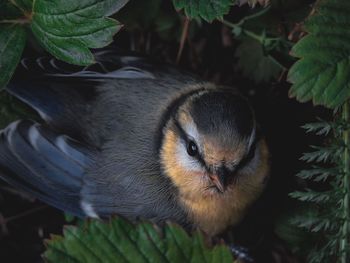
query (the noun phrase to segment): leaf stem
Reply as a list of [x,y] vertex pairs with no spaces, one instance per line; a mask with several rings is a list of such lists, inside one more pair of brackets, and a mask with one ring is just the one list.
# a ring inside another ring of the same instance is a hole
[[266,56],[269,58],[271,62],[272,62],[283,70],[289,70],[277,60],[272,56],[270,55]]
[[20,25],[30,24],[30,19],[26,18],[19,18],[17,19],[10,19],[0,20],[0,24],[22,24]]
[[25,13],[25,11],[20,5],[19,6],[15,0],[9,0],[10,3],[24,13]]
[[244,22],[245,22],[252,19],[256,18],[263,15],[269,11],[271,7],[271,5],[268,6],[257,12],[250,15],[246,16],[239,21],[236,25],[238,25],[239,26],[244,24]]
[[[250,37],[254,39],[263,44],[266,37],[255,33],[246,29],[243,29],[243,24],[247,21],[258,17],[263,15],[269,11],[271,6],[269,6],[251,15],[246,16],[243,18],[237,23],[232,23],[224,19],[220,20],[223,24],[239,32],[241,32]],[[268,39],[271,40],[279,40],[279,38],[274,39],[270,38]]]
[[261,42],[261,36],[251,31],[249,31],[245,29],[241,28],[240,23],[234,24],[236,23],[232,23],[226,20],[220,20],[221,22],[222,23],[227,26],[234,30],[238,30],[250,37],[260,42]]
[[13,19],[9,20],[1,20],[0,23],[7,23],[24,24],[28,24],[31,22],[33,14],[32,12],[34,5],[34,1],[36,0],[33,0],[32,7],[31,11],[23,9],[15,0],[9,0],[9,2],[23,13],[24,17],[24,18]]
[[[350,147],[349,143],[350,143],[349,137],[350,133],[348,126],[343,130],[342,135],[344,144],[343,161],[344,178],[343,179],[343,189],[344,193],[343,202],[343,218],[344,222],[341,228],[342,235],[341,236],[340,247],[341,263],[345,263],[348,262],[349,256],[348,246],[349,242],[349,233],[350,211],[350,204],[349,200],[350,196],[350,156],[349,151]],[[349,107],[350,101],[346,101],[342,108],[343,122],[344,120],[346,124],[350,122],[349,113]]]
[[187,39],[189,27],[190,22],[189,18],[186,17],[184,21],[183,29],[181,37],[179,49],[177,54],[176,63],[177,65],[180,61],[181,57],[184,47],[186,39]]
[[264,44],[266,40],[273,41],[279,41],[282,39],[279,37],[267,37],[263,34],[256,34],[255,32],[242,28],[240,23],[234,24],[236,23],[232,23],[226,20],[220,20],[223,24],[235,30],[239,31],[249,37],[258,41],[259,43]]

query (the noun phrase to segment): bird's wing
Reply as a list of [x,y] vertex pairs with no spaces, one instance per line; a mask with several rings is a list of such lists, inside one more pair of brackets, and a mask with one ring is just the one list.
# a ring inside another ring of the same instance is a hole
[[60,131],[78,139],[84,138],[84,134],[80,134],[86,129],[86,124],[79,121],[90,115],[93,109],[91,106],[98,92],[96,87],[109,80],[115,81],[129,79],[148,79],[177,78],[181,75],[182,80],[195,81],[195,77],[181,72],[169,65],[160,64],[150,59],[130,54],[121,53],[114,48],[106,48],[98,51],[94,52],[96,63],[85,67],[72,65],[61,61],[51,57],[27,58],[23,59],[19,65],[14,76],[6,88],[8,92],[21,100],[37,111],[46,122]]
[[82,185],[82,177],[86,170],[92,163],[95,153],[91,150],[70,138],[66,136],[58,134],[37,123],[30,121],[18,121],[11,124],[5,129],[0,132],[0,178],[17,187],[32,194],[35,197],[62,210],[67,211],[75,215],[83,216],[80,206],[80,192]]

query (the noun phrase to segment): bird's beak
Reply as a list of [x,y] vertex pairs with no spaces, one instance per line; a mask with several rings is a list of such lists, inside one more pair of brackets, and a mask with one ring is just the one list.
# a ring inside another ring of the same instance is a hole
[[214,185],[215,185],[218,190],[222,193],[225,191],[225,179],[226,181],[225,175],[224,173],[220,173],[220,172],[218,173],[210,174],[209,177]]
[[209,174],[209,178],[219,191],[220,193],[224,193],[225,190],[229,179],[233,174],[234,176],[235,171],[230,171],[224,166],[222,166],[215,169]]

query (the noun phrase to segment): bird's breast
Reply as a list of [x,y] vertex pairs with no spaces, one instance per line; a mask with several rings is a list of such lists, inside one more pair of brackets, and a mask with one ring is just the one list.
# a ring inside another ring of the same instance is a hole
[[169,131],[165,136],[161,154],[161,162],[164,172],[171,180],[178,190],[178,200],[188,215],[190,222],[208,234],[212,236],[223,232],[227,227],[237,224],[243,217],[248,207],[256,200],[263,190],[265,185],[265,179],[269,172],[268,157],[268,152],[266,144],[263,140],[259,149],[258,160],[256,165],[244,173],[241,171],[235,183],[228,186],[226,190],[222,193],[210,188],[210,183],[207,174],[203,171],[190,171],[178,160],[173,156],[176,156],[176,146],[178,142],[175,135]]
[[[247,206],[247,200],[243,200],[239,189],[227,189],[224,194],[215,192],[203,194],[198,198],[194,196],[190,197],[186,196],[180,196],[181,201],[188,212],[191,221],[202,230],[209,235],[213,236],[222,232],[228,227],[237,223],[241,220],[245,213]],[[206,190],[210,192],[210,189]]]

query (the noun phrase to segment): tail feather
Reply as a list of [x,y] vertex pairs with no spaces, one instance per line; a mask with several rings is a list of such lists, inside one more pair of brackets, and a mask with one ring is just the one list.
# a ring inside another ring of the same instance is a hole
[[82,179],[87,167],[92,163],[93,151],[86,148],[69,138],[68,136],[58,135],[42,126],[31,121],[18,121],[11,124],[0,133],[0,177],[9,183],[30,193],[39,199],[61,209],[77,215],[83,215],[80,206],[80,192],[82,184]]

